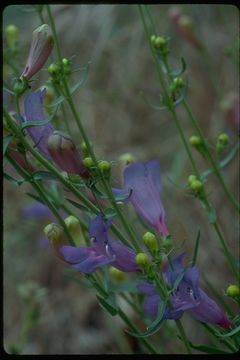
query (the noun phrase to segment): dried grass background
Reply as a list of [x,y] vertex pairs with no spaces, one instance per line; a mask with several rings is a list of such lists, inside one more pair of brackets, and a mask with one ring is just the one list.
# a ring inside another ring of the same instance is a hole
[[[161,164],[162,198],[166,210],[168,227],[177,246],[185,239],[184,247],[191,258],[198,229],[202,230],[198,262],[201,275],[201,286],[213,296],[202,277],[208,278],[222,298],[224,290],[233,280],[215,233],[198,201],[188,196],[186,191],[173,185],[169,178],[180,184],[184,183],[191,172],[191,167],[172,119],[168,112],[156,112],[147,106],[140,94],[141,89],[154,102],[160,96],[155,67],[151,57],[138,10],[136,5],[52,5],[63,56],[68,58],[73,56],[74,69],[82,66],[91,61],[87,82],[73,97],[90,139],[99,158],[115,161],[122,153],[131,152],[140,162],[158,158]],[[41,322],[33,328],[24,348],[24,354],[111,354],[125,353],[138,350],[136,341],[120,334],[124,326],[117,318],[106,315],[98,304],[93,290],[82,289],[64,276],[65,265],[60,262],[49,249],[41,247],[38,240],[48,220],[42,222],[24,221],[21,216],[21,209],[32,202],[25,194],[31,187],[24,185],[18,188],[9,183],[4,182],[4,345],[7,352],[10,345],[18,341],[26,308],[18,290],[19,285],[32,281],[47,289],[47,295],[41,305]],[[150,5],[160,35],[170,35],[171,58],[175,64],[182,56],[187,64],[187,77],[190,85],[187,98],[209,142],[215,144],[217,136],[225,130],[230,134],[232,145],[237,138],[228,126],[211,82],[208,71],[197,50],[187,43],[176,33],[167,13],[172,5]],[[238,69],[224,51],[236,37],[239,29],[238,9],[229,5],[180,5],[183,11],[192,16],[198,36],[205,44],[210,54],[212,69],[225,96],[232,92],[239,96]],[[236,213],[223,192],[214,176],[210,176],[207,186],[211,199],[217,210],[219,221],[234,254],[238,254],[239,225]],[[32,31],[41,24],[35,12],[24,12],[30,7],[13,5],[5,8],[3,15],[3,27],[14,22],[20,29],[21,59],[23,67],[28,53]],[[184,314],[183,323],[192,341],[208,343],[207,335],[194,319]],[[237,198],[239,181],[238,156],[222,172],[232,192]],[[167,353],[176,353],[176,339],[172,340],[162,329],[155,337],[164,346]],[[35,78],[32,89],[36,89],[48,79],[47,64]],[[193,131],[183,111],[178,109],[187,136],[193,135]],[[117,166],[114,171],[113,182],[115,186],[119,184],[119,174]],[[195,151],[194,155],[203,170],[207,168],[199,155]],[[75,129],[70,110],[67,119]],[[81,140],[76,129],[75,143],[79,144]],[[72,81],[77,81],[79,73],[75,71]],[[227,303],[232,307],[232,302],[226,299]],[[139,237],[143,229],[139,227]]]

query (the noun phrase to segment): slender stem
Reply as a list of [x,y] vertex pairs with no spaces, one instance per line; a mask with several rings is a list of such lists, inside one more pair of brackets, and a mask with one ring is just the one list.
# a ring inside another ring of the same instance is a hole
[[58,220],[60,224],[63,228],[68,238],[70,245],[74,246],[75,245],[71,235],[64,221],[60,215],[59,215],[58,211],[51,201],[48,198],[45,193],[45,190],[40,182],[35,180],[34,179],[30,174],[26,171],[10,156],[6,153],[6,156],[9,161],[14,167],[18,172],[18,173],[26,179],[30,177],[31,177],[31,183],[45,203],[49,208]]
[[[90,155],[93,160],[95,166],[97,167],[98,162],[94,152],[86,134],[81,121],[78,113],[76,110],[71,94],[68,83],[64,75],[62,79],[64,89],[66,93],[66,99],[72,112],[74,118]],[[140,248],[135,237],[134,233],[127,222],[117,205],[111,190],[106,182],[103,177],[101,177],[102,183],[105,190],[109,197],[111,203],[118,215],[126,231],[132,240],[136,248],[136,249],[140,250]],[[56,30],[54,20],[51,11],[50,6],[46,4],[49,18],[56,46],[58,57],[62,67],[61,59],[62,59],[61,51]],[[126,242],[130,245],[128,241]]]
[[191,348],[185,333],[185,331],[180,320],[175,320],[175,322],[179,331],[181,338],[184,343],[187,350],[188,355],[189,354],[192,354]]
[[[156,63],[157,72],[158,72],[159,81],[163,89],[165,94],[165,98],[167,102],[167,106],[173,117],[186,151],[193,167],[195,174],[200,179],[200,174],[198,170],[190,149],[180,122],[179,120],[172,100],[168,94],[167,88],[166,88],[162,72],[161,66],[158,59],[156,54],[151,44],[149,31],[146,23],[144,13],[141,5],[139,5],[139,8],[146,35],[149,42],[150,48],[154,59]],[[222,245],[225,254],[234,275],[238,280],[238,273],[236,269],[235,264],[233,263],[231,254],[227,244],[225,240],[219,225],[216,220],[213,225]],[[212,206],[209,202],[207,198],[206,194],[203,195],[202,201],[208,213],[212,212]],[[165,57],[164,62],[167,71],[168,77],[170,77],[168,64]]]
[[225,193],[228,198],[238,211],[239,213],[240,211],[240,206],[238,202],[237,202],[229,191],[221,174],[218,163],[214,160],[208,148],[208,146],[205,141],[204,136],[200,127],[197,121],[193,115],[191,110],[185,100],[183,100],[183,105],[198,134],[201,138],[205,145],[205,148],[206,154],[221,185]]

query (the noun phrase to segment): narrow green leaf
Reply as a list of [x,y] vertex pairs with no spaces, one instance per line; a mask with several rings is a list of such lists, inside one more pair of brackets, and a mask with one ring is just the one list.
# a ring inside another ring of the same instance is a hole
[[158,315],[156,319],[154,320],[150,326],[148,326],[147,331],[144,333],[139,333],[128,331],[130,330],[125,330],[126,332],[135,337],[142,338],[148,337],[156,333],[162,326],[165,322],[166,320],[167,319],[163,318],[165,310],[166,310],[166,301],[161,301],[159,305],[158,311]]
[[190,346],[195,349],[198,350],[199,350],[205,353],[212,354],[230,354],[230,352],[225,351],[215,347],[213,347],[202,345],[194,344],[191,342],[189,342]]
[[240,325],[238,326],[234,329],[226,334],[223,334],[217,336],[223,338],[227,337],[230,337],[236,334],[240,331]]
[[90,210],[84,206],[70,199],[66,198],[67,202],[68,201],[73,205],[79,209],[83,211],[90,212]]
[[37,171],[33,173],[32,176],[34,180],[50,180],[48,179],[54,180],[58,179],[55,175],[48,171]]
[[181,75],[185,72],[186,68],[186,63],[184,59],[185,58],[181,58],[181,69],[179,70],[177,70],[170,72],[170,76],[175,77],[177,77]]
[[15,178],[14,178],[8,174],[4,172],[4,178],[16,185],[20,186],[20,185],[27,180],[24,179],[19,180]]
[[38,202],[39,202],[45,205],[45,202],[38,196],[37,195],[26,192],[25,194],[26,194],[30,197],[32,198]]
[[47,124],[52,121],[52,120],[54,116],[53,115],[49,118],[47,118],[40,121],[35,120],[24,122],[22,125],[21,130],[23,130],[30,127],[34,127],[43,126]]
[[101,307],[102,307],[107,311],[113,316],[117,315],[119,309],[111,304],[103,298],[98,295],[96,295],[97,298]]
[[10,135],[3,138],[3,154],[4,156],[8,147],[11,142],[11,141],[13,138],[14,137]]
[[200,234],[200,230],[198,230],[197,238],[195,244],[194,253],[192,262],[192,266],[194,266],[196,262],[197,258],[198,251],[199,247]]
[[163,106],[155,105],[150,102],[145,95],[143,91],[141,91],[140,94],[143,98],[145,102],[148,106],[154,110],[158,111],[167,110],[167,106]]
[[112,208],[106,208],[108,209],[104,209],[104,214],[108,220],[109,219],[112,218],[116,216],[116,211]]

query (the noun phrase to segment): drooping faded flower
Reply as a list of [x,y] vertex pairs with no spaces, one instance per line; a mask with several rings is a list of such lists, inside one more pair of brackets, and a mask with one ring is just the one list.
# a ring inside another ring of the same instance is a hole
[[[195,266],[187,268],[187,269],[183,267],[182,262],[185,252],[172,260],[172,268],[169,264],[163,274],[165,280],[170,287],[173,288],[175,281],[180,274],[184,272],[183,277],[175,291],[170,297],[170,301],[172,305],[172,308],[166,307],[163,317],[166,319],[178,319],[183,315],[184,311],[188,311],[195,318],[200,321],[218,325],[224,328],[229,328],[232,324],[226,317],[215,301],[208,296],[199,286],[198,283],[199,275],[198,270]],[[146,295],[147,295],[144,306],[144,311],[152,316],[156,317],[158,312],[158,308],[161,302],[161,299],[155,287],[152,284],[144,283],[138,286],[139,291]]]
[[115,195],[131,195],[123,201],[130,201],[139,215],[152,227],[161,235],[166,236],[169,234],[165,221],[165,211],[160,196],[161,187],[160,184],[160,166],[158,160],[152,160],[145,164],[139,162],[131,164],[124,169],[124,189],[121,190],[113,188],[112,190]]
[[[26,128],[28,133],[32,139],[35,145],[38,149],[48,160],[52,160],[59,166],[61,170],[71,173],[78,174],[86,178],[89,176],[89,172],[85,168],[82,163],[81,155],[69,135],[55,130],[48,122],[44,125],[36,126]],[[46,91],[45,89],[32,93],[25,97],[24,104],[24,122],[40,122],[46,119],[43,110],[43,102]]]
[[88,178],[90,175],[89,171],[83,166],[82,160],[80,154],[70,136],[60,131],[55,131],[48,137],[47,144],[47,148],[50,155],[56,164],[64,171],[70,173],[79,174],[84,177]]
[[25,78],[28,80],[30,80],[34,74],[35,74],[40,70],[47,60],[50,54],[54,44],[52,35],[51,34],[49,26],[47,24],[43,24],[33,31],[31,45],[28,57],[25,68],[20,78]]
[[83,247],[63,246],[59,248],[59,252],[65,261],[71,265],[72,267],[80,272],[87,273],[92,273],[98,268],[103,266],[109,264],[124,272],[132,272],[138,269],[135,259],[136,253],[131,249],[108,235],[107,231],[111,225],[111,221],[109,219],[105,224],[103,221],[101,214],[100,214],[90,222],[89,229],[89,233],[92,244],[88,247]]

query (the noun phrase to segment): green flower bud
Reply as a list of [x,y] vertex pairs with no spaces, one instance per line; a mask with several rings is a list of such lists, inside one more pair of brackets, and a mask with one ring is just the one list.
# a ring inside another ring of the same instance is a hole
[[63,233],[62,228],[58,225],[54,223],[50,223],[52,224],[48,224],[43,230],[44,233],[47,237],[50,243],[52,244],[57,241],[59,240]]
[[6,38],[8,46],[13,49],[15,48],[18,42],[19,38],[19,29],[14,25],[8,25],[5,30]]
[[98,163],[98,168],[101,172],[105,173],[110,171],[111,167],[111,164],[107,161],[103,160]]
[[158,245],[156,237],[153,233],[149,232],[146,232],[143,236],[142,238],[145,245],[151,252],[155,253],[158,249]]
[[62,61],[63,68],[64,70],[64,74],[66,75],[70,75],[71,73],[71,65],[70,60],[69,60],[65,58],[63,58]]
[[238,297],[240,296],[240,290],[239,286],[232,284],[233,285],[229,285],[226,291],[226,293],[228,296],[233,298]]
[[202,139],[198,136],[194,135],[190,137],[189,140],[190,144],[195,147],[197,148],[202,145]]
[[25,78],[18,78],[15,83],[14,86],[14,92],[17,97],[21,96],[28,88],[29,87],[28,80]]
[[229,136],[225,133],[223,133],[218,136],[218,140],[216,145],[216,149],[218,153],[221,153],[228,144],[229,142]]
[[87,157],[83,159],[83,164],[86,168],[90,169],[93,165],[94,167],[94,162],[92,158],[91,157]]
[[77,246],[80,246],[84,244],[83,234],[82,233],[82,229],[79,221],[75,216],[71,215],[64,219],[64,221],[73,239]]
[[146,255],[148,254],[142,253],[138,253],[135,258],[136,262],[143,270],[147,270],[148,269],[150,265],[150,261],[148,256]]
[[60,65],[56,64],[57,63],[52,63],[48,68],[48,72],[51,76],[51,77],[55,78],[60,75],[61,71],[61,69]]
[[125,164],[123,165],[127,165],[136,161],[136,158],[130,153],[124,153],[126,154],[122,154],[119,158],[119,161],[123,163]]
[[190,175],[188,178],[188,181],[189,187],[193,181],[197,180],[197,177],[194,175]]
[[156,35],[152,35],[150,39],[152,45],[154,46],[155,45]]
[[203,185],[201,181],[197,180],[195,180],[190,183],[190,188],[196,192],[198,193],[203,189]]
[[161,50],[165,49],[167,42],[165,38],[159,36],[155,38],[154,44],[155,48],[161,49]]
[[110,266],[109,270],[111,278],[115,281],[115,282],[120,283],[124,282],[126,280],[126,276],[124,272],[121,271],[114,267]]
[[162,243],[164,248],[166,252],[169,252],[172,248],[172,239],[171,237],[167,237],[163,239]]

